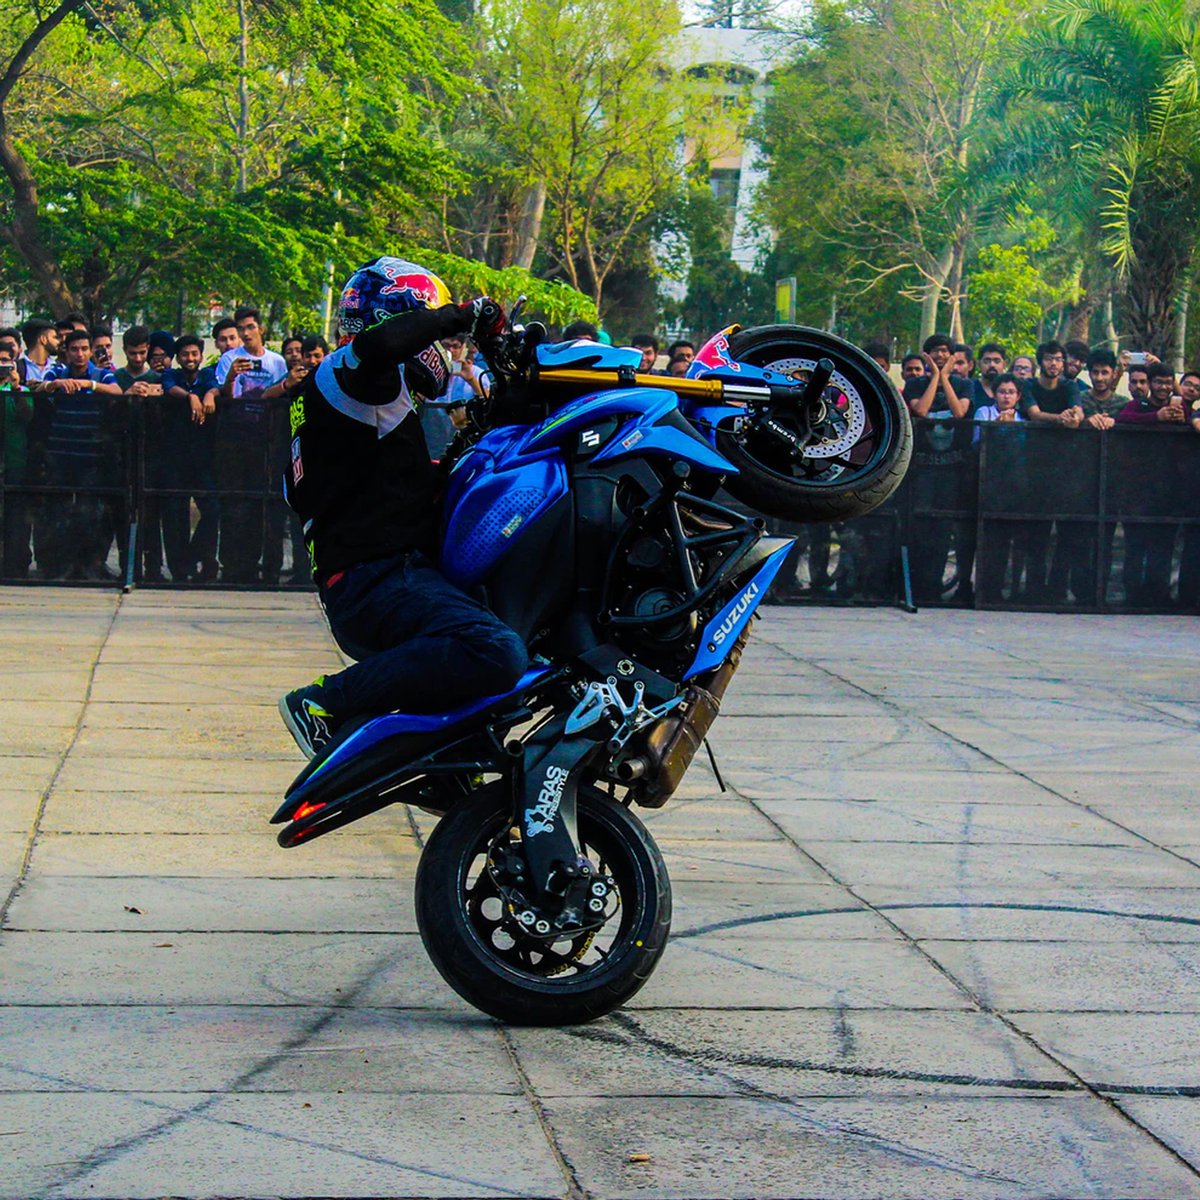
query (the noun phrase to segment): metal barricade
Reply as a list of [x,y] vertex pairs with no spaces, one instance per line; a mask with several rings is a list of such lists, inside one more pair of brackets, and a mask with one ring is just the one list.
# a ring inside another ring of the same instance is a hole
[[85,391],[49,395],[16,390],[1,392],[0,417],[0,480],[0,524],[3,534],[0,580],[22,581],[34,578],[46,582],[123,584],[130,581],[130,532],[135,505],[132,466],[136,453],[136,415],[128,397]]
[[[909,474],[888,505],[896,531],[894,543],[879,550],[892,556],[887,569],[875,563],[864,572],[877,580],[900,578],[901,587],[855,598],[866,603],[906,603],[905,582],[916,605],[1085,611],[1171,612],[1200,610],[1200,518],[1186,506],[1200,481],[1200,441],[1189,427],[1119,426],[1107,431],[1023,422],[938,421],[914,419],[914,455]],[[796,589],[785,584],[772,594],[776,603],[826,602],[817,589]],[[812,534],[798,550],[797,578],[812,578]],[[798,528],[775,520],[771,530],[796,536]],[[876,516],[845,523],[851,530]]]
[[[1200,442],[1191,428],[1124,426],[1102,432],[1038,424],[917,419],[910,475],[886,505],[864,517],[831,525],[769,521],[770,531],[797,538],[797,546],[772,592],[773,602],[936,605],[1147,612],[1200,610],[1200,520],[1189,501],[1200,492]],[[157,397],[114,397],[82,392],[67,398],[9,391],[0,407],[0,524],[3,534],[0,581],[311,587],[298,521],[282,501],[278,482],[287,464],[290,442],[286,403],[278,402],[197,424],[186,407]]]

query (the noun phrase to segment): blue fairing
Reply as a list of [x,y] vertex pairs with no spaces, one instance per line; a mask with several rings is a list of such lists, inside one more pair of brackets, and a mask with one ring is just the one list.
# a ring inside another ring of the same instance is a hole
[[680,406],[674,394],[660,389],[631,387],[610,390],[578,398],[558,409],[555,414],[531,430],[526,444],[530,448],[573,441],[577,435],[610,418],[624,418],[624,424],[592,460],[597,463],[638,455],[671,457],[715,473],[736,474],[737,468],[703,442],[675,426],[656,424]]
[[735,418],[745,415],[745,408],[728,405],[698,405],[693,407],[685,402],[680,406],[688,420],[707,441],[716,448],[716,430],[721,427],[729,428]]
[[685,680],[719,665],[724,660],[747,626],[782,566],[794,542],[789,539],[788,543],[770,555],[749,582],[739,590],[735,597],[712,618],[704,630],[696,657],[684,676]]
[[725,475],[735,475],[739,473],[737,468],[714,449],[677,427],[648,425],[640,421],[632,421],[614,437],[592,460],[596,463],[612,461],[633,455],[663,456],[682,461],[709,471]]
[[576,341],[547,344],[539,344],[536,349],[536,358],[539,366],[548,369],[563,368],[578,369],[615,370],[620,367],[639,367],[642,360],[641,350],[618,347],[585,340]]
[[442,569],[449,580],[462,588],[484,583],[514,546],[566,494],[569,485],[563,447],[574,444],[581,435],[615,419],[617,428],[591,460],[597,464],[632,457],[659,457],[682,462],[713,474],[736,475],[738,470],[707,440],[670,419],[680,405],[671,391],[630,386],[577,398],[534,427],[504,427],[488,433],[457,463],[449,478],[445,507],[448,517],[443,539]]
[[511,692],[484,697],[454,709],[434,714],[416,714],[394,713],[372,719],[330,752],[329,756],[289,799],[300,800],[303,789],[329,769],[348,762],[380,742],[403,734],[434,733],[448,731],[473,717],[510,699],[516,700],[553,672],[551,667],[541,666],[529,669]]
[[561,453],[553,445],[533,454],[526,451],[527,431],[516,426],[489,433],[456,467],[450,478],[446,503],[448,518],[442,546],[442,569],[447,578],[460,587],[470,587],[485,580],[527,529],[531,527],[568,491],[567,473]]

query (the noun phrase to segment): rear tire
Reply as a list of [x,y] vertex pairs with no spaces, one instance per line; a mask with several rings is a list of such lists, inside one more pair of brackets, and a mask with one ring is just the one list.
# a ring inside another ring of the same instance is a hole
[[813,362],[825,356],[835,363],[834,385],[850,406],[860,406],[864,432],[835,461],[813,456],[795,464],[767,435],[718,430],[717,447],[741,472],[724,483],[731,494],[759,512],[789,520],[808,522],[836,522],[865,514],[884,502],[897,489],[907,470],[912,450],[912,430],[907,408],[887,376],[871,358],[849,342],[823,331],[788,324],[744,329],[730,339],[730,355],[738,361],[787,372],[796,369],[796,361]]
[[547,941],[526,933],[505,917],[500,899],[483,864],[491,844],[513,821],[507,787],[487,787],[454,807],[438,822],[423,852],[416,877],[416,914],[422,940],[438,972],[471,1005],[510,1024],[553,1026],[587,1023],[626,1003],[647,981],[665,948],[671,921],[670,882],[660,853],[639,818],[595,788],[584,786],[579,789],[578,823],[581,852],[616,881],[618,903],[601,929],[546,954]]

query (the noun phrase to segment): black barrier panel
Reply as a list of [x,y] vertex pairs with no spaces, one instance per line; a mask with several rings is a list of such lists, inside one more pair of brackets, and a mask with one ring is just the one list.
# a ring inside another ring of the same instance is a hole
[[899,508],[891,502],[869,515],[850,522],[806,524],[769,520],[770,534],[795,538],[797,542],[772,588],[771,597],[775,602],[801,602],[895,604],[901,599]]
[[135,454],[133,409],[128,398],[87,389],[52,393],[6,392],[3,407],[3,579],[20,580],[32,577],[54,582],[125,582],[129,565],[129,541],[133,509],[132,464]]
[[1105,497],[1105,513],[1111,517],[1162,520],[1197,515],[1192,504],[1200,482],[1200,439],[1193,431],[1165,425],[1160,428],[1145,426],[1114,430],[1107,440],[1107,487]]
[[[1200,443],[1192,430],[1176,427],[1120,427],[1104,432],[1030,423],[981,423],[914,420],[914,458],[908,477],[893,499],[896,542],[885,551],[894,557],[888,565],[918,604],[1086,610],[1193,611],[1200,607],[1200,514],[1190,516],[1185,504],[1200,482]],[[826,599],[818,592],[783,588],[775,599],[809,603]],[[802,549],[798,577],[812,578],[815,566],[804,562]],[[836,528],[853,530],[875,514]],[[792,528],[772,521],[772,529],[790,533]]]
[[140,504],[138,581],[149,583],[220,583],[240,587],[312,586],[299,521],[282,500],[280,481],[291,449],[286,401],[273,402],[218,419],[194,420],[188,407],[148,398],[142,404],[139,487]]

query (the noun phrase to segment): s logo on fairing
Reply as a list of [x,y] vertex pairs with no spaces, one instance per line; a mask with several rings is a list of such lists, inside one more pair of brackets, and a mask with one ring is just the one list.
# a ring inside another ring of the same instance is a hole
[[718,628],[713,632],[712,639],[716,645],[721,645],[733,630],[754,599],[759,593],[759,587],[757,583],[752,583],[739,599],[732,610]]
[[530,837],[551,831],[560,806],[562,793],[569,773],[564,767],[549,766],[539,794],[537,804],[525,812],[526,835]]

